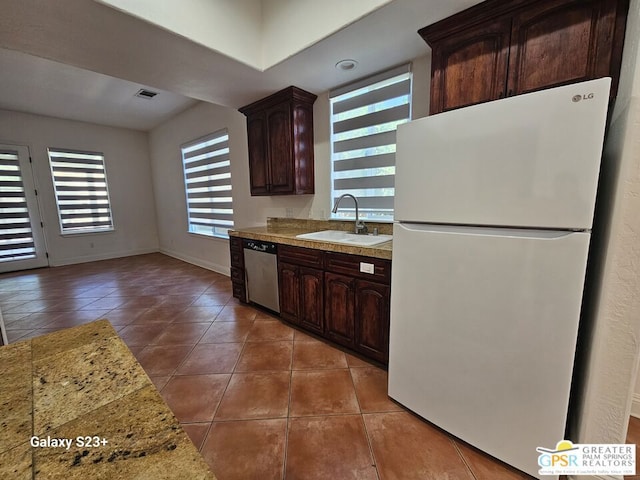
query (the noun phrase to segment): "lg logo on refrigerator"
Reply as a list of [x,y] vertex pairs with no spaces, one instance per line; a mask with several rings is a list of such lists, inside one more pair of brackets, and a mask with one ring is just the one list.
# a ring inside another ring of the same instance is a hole
[[588,93],[590,94],[578,95],[580,94],[572,96],[572,100],[575,104],[575,102],[579,102],[582,100],[589,100],[594,98],[594,93]]

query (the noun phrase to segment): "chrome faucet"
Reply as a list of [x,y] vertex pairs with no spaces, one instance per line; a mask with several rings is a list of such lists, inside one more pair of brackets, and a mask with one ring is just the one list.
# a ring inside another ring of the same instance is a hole
[[368,230],[367,226],[361,221],[359,219],[358,201],[357,201],[356,197],[350,194],[343,194],[337,199],[331,213],[337,213],[339,202],[345,197],[350,197],[354,200],[355,206],[355,213],[356,219],[355,217],[354,234],[367,234]]

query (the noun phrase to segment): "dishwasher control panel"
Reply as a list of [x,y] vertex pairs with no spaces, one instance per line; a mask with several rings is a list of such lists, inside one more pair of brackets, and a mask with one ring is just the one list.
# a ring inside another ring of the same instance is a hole
[[277,254],[277,245],[273,243],[256,240],[251,240],[243,239],[243,246],[245,249],[249,249],[254,251],[272,254]]

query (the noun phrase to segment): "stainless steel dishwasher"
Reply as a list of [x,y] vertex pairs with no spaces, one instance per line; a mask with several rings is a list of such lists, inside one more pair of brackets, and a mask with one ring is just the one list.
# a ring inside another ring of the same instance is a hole
[[278,283],[277,258],[277,245],[273,243],[256,240],[251,240],[243,239],[245,271],[245,277],[248,301],[252,302],[267,308],[275,312],[280,312],[279,304]]

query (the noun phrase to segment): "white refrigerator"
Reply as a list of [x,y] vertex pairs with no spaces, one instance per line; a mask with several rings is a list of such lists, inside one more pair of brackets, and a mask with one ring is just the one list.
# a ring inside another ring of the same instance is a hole
[[392,278],[389,371],[389,396],[442,429],[495,457],[538,478],[537,447],[553,448],[564,437],[584,283],[608,106],[610,78],[603,78],[477,105],[420,119],[399,126],[397,133],[395,212]]

